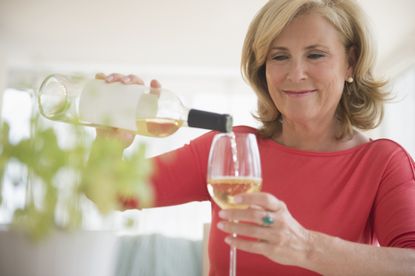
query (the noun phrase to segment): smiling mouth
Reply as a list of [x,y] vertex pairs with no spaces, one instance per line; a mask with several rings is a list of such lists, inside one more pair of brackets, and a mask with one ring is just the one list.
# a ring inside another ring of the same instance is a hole
[[300,90],[296,91],[292,90],[282,90],[283,93],[289,96],[299,97],[304,96],[310,95],[311,94],[318,91],[315,89],[311,90]]

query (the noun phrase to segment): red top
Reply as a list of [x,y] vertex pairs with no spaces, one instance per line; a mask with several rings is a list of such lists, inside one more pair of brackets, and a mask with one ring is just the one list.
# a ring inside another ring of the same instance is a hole
[[[268,139],[258,138],[262,166],[263,184],[262,191],[269,192],[285,202],[293,217],[307,229],[318,231],[350,241],[385,246],[415,248],[415,175],[414,162],[406,151],[399,145],[391,140],[383,139],[375,140],[351,149],[334,152],[308,152],[286,147]],[[174,205],[192,201],[210,200],[206,182],[208,154],[214,132],[209,132],[179,149],[155,158],[156,172],[152,179],[156,194],[156,206]],[[237,276],[266,275],[313,275],[316,273],[296,267],[279,265],[262,256],[239,251],[237,263]],[[210,275],[228,275],[229,259],[229,247],[224,241],[225,233],[217,229],[219,207],[212,201],[212,221],[209,245]],[[257,130],[249,127],[236,127],[233,131],[242,132],[257,133]]]

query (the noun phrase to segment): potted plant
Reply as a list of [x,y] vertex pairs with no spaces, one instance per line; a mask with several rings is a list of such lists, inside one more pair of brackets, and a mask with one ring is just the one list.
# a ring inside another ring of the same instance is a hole
[[[122,144],[116,140],[106,139],[95,140],[93,146],[84,128],[75,125],[70,128],[73,143],[64,147],[60,145],[57,133],[53,128],[40,125],[38,116],[34,116],[31,121],[31,135],[19,141],[12,141],[8,124],[4,121],[0,127],[0,191],[2,187],[4,173],[11,164],[23,166],[27,169],[27,178],[16,180],[16,185],[27,185],[25,206],[14,211],[12,222],[0,231],[0,275],[112,275],[116,251],[116,237],[114,233],[89,231],[80,231],[86,219],[85,207],[92,202],[103,216],[128,204],[125,199],[138,198],[141,208],[151,205],[152,191],[147,179],[151,171],[151,164],[145,158],[145,148],[142,144],[123,159],[119,156],[122,151]],[[0,192],[0,205],[3,199]],[[91,156],[91,146],[94,150]]]

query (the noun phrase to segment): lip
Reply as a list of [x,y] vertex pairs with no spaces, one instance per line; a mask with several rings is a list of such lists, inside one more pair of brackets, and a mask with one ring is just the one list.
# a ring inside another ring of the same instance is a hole
[[283,93],[289,96],[296,97],[302,97],[310,95],[318,91],[316,90],[318,89],[312,89],[308,90],[282,90]]

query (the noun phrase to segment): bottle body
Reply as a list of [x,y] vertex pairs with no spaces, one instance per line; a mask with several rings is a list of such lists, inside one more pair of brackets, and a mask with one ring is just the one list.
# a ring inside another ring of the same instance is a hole
[[[163,137],[174,133],[182,126],[187,126],[188,122],[197,121],[189,126],[229,131],[232,125],[232,118],[228,115],[205,112],[201,115],[201,119],[209,123],[199,123],[200,117],[192,120],[193,110],[184,107],[179,98],[166,89],[154,90],[142,85],[126,85],[119,83],[107,83],[103,80],[79,78],[60,75],[51,75],[44,80],[39,90],[38,97],[39,110],[47,119],[98,127],[112,127],[124,129],[146,136]],[[214,116],[222,119],[218,121]]]

